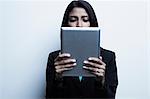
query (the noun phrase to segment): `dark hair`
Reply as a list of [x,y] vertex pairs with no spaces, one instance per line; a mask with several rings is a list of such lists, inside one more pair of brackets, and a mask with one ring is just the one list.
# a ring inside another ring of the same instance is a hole
[[92,7],[87,1],[81,0],[75,0],[77,1],[72,1],[67,7],[65,12],[64,15],[61,27],[67,27],[68,26],[68,22],[69,14],[72,10],[74,7],[79,7],[84,8],[89,16],[90,23],[90,27],[98,27],[98,24],[96,16],[94,11]]

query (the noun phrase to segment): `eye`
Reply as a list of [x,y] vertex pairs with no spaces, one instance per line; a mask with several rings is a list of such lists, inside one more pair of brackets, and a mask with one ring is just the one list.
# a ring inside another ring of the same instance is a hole
[[82,20],[85,22],[89,22],[89,18],[87,16],[83,16],[85,17],[82,17]]
[[77,18],[75,17],[69,17],[69,22],[73,22],[77,21]]
[[90,20],[88,19],[83,19],[84,22],[88,22]]

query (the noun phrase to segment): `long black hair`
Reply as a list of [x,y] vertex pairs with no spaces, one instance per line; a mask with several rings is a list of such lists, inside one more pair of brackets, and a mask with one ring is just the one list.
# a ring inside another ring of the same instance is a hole
[[77,1],[72,1],[67,7],[65,12],[64,15],[61,27],[68,27],[68,22],[69,14],[72,10],[74,7],[80,7],[85,9],[89,17],[90,25],[90,27],[98,27],[98,24],[96,16],[94,11],[92,7],[87,1],[81,0],[75,0]]

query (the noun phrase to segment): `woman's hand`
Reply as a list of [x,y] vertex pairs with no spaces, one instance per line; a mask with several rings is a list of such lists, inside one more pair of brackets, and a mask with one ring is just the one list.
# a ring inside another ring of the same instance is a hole
[[83,68],[87,70],[88,70],[94,74],[99,77],[102,76],[100,77],[104,77],[105,73],[106,64],[102,61],[102,58],[98,59],[100,58],[93,57],[89,57],[87,61],[86,59],[84,62],[84,64]]
[[54,64],[55,66],[56,73],[59,73],[60,74],[64,71],[73,69],[73,68],[76,64],[76,60],[75,59],[71,59],[71,55],[68,53],[62,53],[64,54],[59,54],[55,60]]

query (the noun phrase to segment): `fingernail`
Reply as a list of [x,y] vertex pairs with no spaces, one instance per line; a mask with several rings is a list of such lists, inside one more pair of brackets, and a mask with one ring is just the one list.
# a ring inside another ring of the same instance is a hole
[[66,56],[70,57],[71,56],[68,52],[66,55]]
[[72,59],[72,62],[76,62],[76,59]]
[[98,57],[101,59],[102,59],[102,56]]
[[74,63],[73,66],[77,65],[78,64]]
[[85,64],[89,62],[85,60],[83,63],[85,63]]
[[84,66],[82,67],[86,69],[88,67]]
[[90,58],[89,56],[88,60],[92,60],[91,56]]

